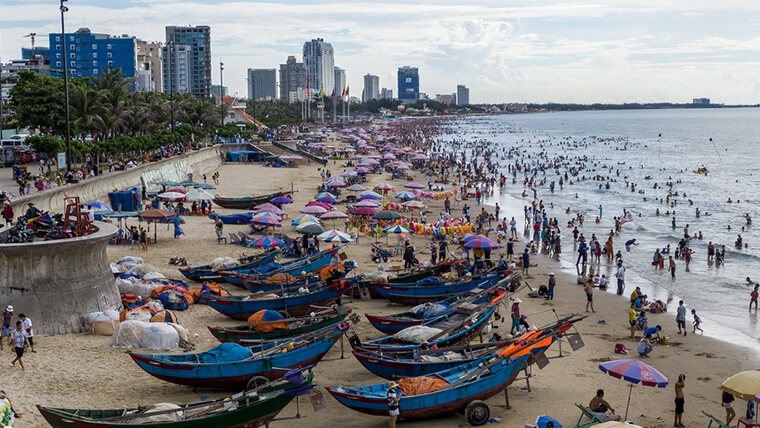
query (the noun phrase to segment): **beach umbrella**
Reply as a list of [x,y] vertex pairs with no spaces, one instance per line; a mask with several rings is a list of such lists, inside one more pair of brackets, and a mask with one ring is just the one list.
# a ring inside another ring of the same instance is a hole
[[630,382],[630,387],[624,420],[626,420],[629,408],[632,389],[634,384],[640,383],[645,386],[648,386],[664,388],[668,386],[669,381],[667,377],[653,367],[639,360],[631,359],[625,359],[621,360],[614,360],[598,364],[600,370],[616,378]]
[[407,229],[400,225],[394,225],[396,226],[391,226],[384,229],[382,230],[386,233],[394,233],[398,234],[403,233],[409,233],[410,231],[411,230]]
[[336,177],[329,179],[326,183],[328,187],[335,188],[342,187],[346,187],[346,183],[341,179]]
[[752,370],[740,372],[728,378],[721,384],[720,389],[733,395],[743,400],[754,400],[756,395],[760,394],[760,370]]
[[266,213],[270,216],[262,216],[257,218],[253,218],[252,223],[268,227],[280,227],[281,223],[275,217],[270,214],[272,213]]
[[97,211],[107,211],[112,212],[113,210],[110,206],[102,202],[98,201],[88,203],[84,205],[88,206]]
[[178,186],[186,187],[193,186],[197,186],[199,183],[189,180],[186,180],[175,184]]
[[341,219],[348,218],[348,215],[340,211],[332,211],[322,215],[320,218],[322,220],[328,220]]
[[322,208],[328,211],[332,210],[332,207],[328,204],[324,202],[318,201],[311,201],[305,205],[307,206],[305,207],[317,206]]
[[381,204],[379,201],[371,199],[365,199],[358,202],[353,206],[358,207],[371,207],[375,208],[380,206]]
[[279,211],[270,207],[263,207],[265,208],[261,208],[254,211],[254,218],[259,215],[266,213],[271,214],[277,216],[278,220],[281,220],[282,211]]
[[297,226],[296,231],[300,233],[306,234],[317,235],[322,233],[326,230],[320,224],[308,222]]
[[495,249],[500,248],[500,245],[492,240],[484,236],[480,235],[476,235],[464,243],[464,248],[469,249],[476,249],[491,250]]
[[280,159],[288,161],[293,160],[302,160],[303,158],[302,156],[298,155],[283,155],[279,157],[281,158]]
[[325,213],[329,211],[329,210],[319,205],[308,205],[299,211],[304,214],[320,215]]
[[358,199],[359,200],[369,199],[380,200],[382,199],[382,195],[378,193],[371,191],[366,191],[362,193],[361,193]]
[[274,213],[278,215],[281,215],[285,212],[271,203],[262,203],[264,204],[260,204],[253,207],[254,211],[258,211],[265,210]]
[[293,201],[290,197],[281,195],[270,199],[270,203],[276,205],[280,205],[289,204],[293,203]]
[[370,207],[359,207],[355,209],[354,209],[352,213],[353,215],[362,216],[371,216],[375,215],[377,212],[376,208]]
[[348,170],[341,173],[340,176],[345,177],[355,177],[359,174],[357,172]]
[[185,198],[185,194],[178,192],[171,191],[167,192],[161,193],[157,195],[159,198],[173,201]]
[[386,153],[381,157],[385,160],[395,160],[396,158],[396,156],[394,154],[390,153]]
[[254,219],[266,217],[270,217],[276,219],[277,221],[281,221],[282,219],[280,216],[275,213],[263,210],[258,212],[257,212],[252,216],[252,220]]
[[140,217],[146,220],[157,221],[164,221],[176,217],[176,214],[162,209],[153,208],[139,213]]
[[325,191],[318,193],[317,198],[327,196],[331,198],[336,198],[336,195],[330,192]]
[[161,186],[171,187],[172,186],[177,186],[181,183],[169,180],[164,180],[162,181],[154,182],[154,184]]
[[214,200],[215,196],[208,192],[202,189],[193,189],[184,195],[186,200],[191,201],[202,201],[204,200],[209,201]]
[[422,202],[414,200],[410,200],[401,204],[403,206],[412,209],[420,209],[425,208],[425,206]]
[[395,167],[396,169],[407,170],[411,168],[411,167],[408,163],[404,162],[398,162]]
[[405,201],[407,201],[417,199],[417,197],[414,193],[406,191],[402,191],[395,194],[396,199],[401,199]]
[[365,167],[361,166],[354,169],[356,170],[357,174],[363,175],[367,174],[371,172],[371,170],[369,167]]
[[[548,422],[552,422],[555,428],[562,428],[562,425],[555,419],[554,418],[547,415],[541,415],[537,417],[536,422],[535,424],[537,428],[547,428]],[[596,427],[599,425],[595,426]]]
[[329,195],[324,195],[317,198],[316,201],[328,204],[336,204],[338,201],[333,197]]
[[410,159],[414,161],[427,160],[428,158],[429,157],[423,154],[416,154]]
[[374,189],[380,190],[387,193],[387,192],[395,190],[395,188],[389,183],[380,183],[376,185],[375,184]]
[[349,235],[343,232],[337,231],[339,230],[332,229],[321,234],[317,236],[317,239],[324,242],[338,242],[345,243],[352,242],[353,238]]
[[300,216],[299,216],[292,220],[291,224],[294,226],[298,226],[305,223],[314,223],[319,224],[320,220],[316,217],[315,217],[311,215],[305,214]]
[[470,240],[471,240],[478,236],[479,235],[473,234],[467,234],[460,238],[460,243],[464,244]]
[[420,183],[412,182],[404,185],[405,188],[414,189],[423,189],[426,187]]
[[359,184],[353,184],[355,185],[348,186],[346,189],[353,192],[365,191],[366,189],[365,187]]
[[284,242],[272,236],[265,236],[260,238],[253,241],[251,245],[256,248],[269,248],[278,247],[284,245]]
[[394,220],[402,218],[401,214],[395,211],[389,210],[383,210],[373,215],[373,218],[377,220]]

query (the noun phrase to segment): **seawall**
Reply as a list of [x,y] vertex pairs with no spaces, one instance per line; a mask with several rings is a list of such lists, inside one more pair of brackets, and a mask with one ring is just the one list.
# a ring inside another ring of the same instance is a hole
[[108,204],[108,193],[116,189],[121,190],[141,186],[141,178],[143,178],[149,190],[153,188],[151,183],[162,180],[183,181],[187,179],[189,173],[193,174],[196,181],[200,180],[201,175],[218,167],[222,162],[224,148],[223,144],[209,147],[159,161],[141,165],[124,171],[118,171],[87,179],[79,183],[58,187],[16,198],[11,202],[17,216],[23,215],[29,203],[34,203],[36,207],[43,211],[63,212],[65,208],[64,196],[79,196],[81,203],[99,200]]

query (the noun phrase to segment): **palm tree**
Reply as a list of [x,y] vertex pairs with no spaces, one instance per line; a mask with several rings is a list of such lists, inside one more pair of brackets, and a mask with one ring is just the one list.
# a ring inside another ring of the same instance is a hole
[[74,127],[77,133],[82,133],[86,134],[92,132],[99,133],[103,130],[104,124],[101,115],[103,112],[102,98],[100,93],[92,89],[85,82],[79,82],[71,89],[69,104]]

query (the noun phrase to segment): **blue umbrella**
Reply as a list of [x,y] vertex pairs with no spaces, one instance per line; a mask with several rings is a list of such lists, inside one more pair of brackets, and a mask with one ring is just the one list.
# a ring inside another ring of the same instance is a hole
[[113,211],[113,210],[109,205],[99,201],[95,201],[84,205],[89,206],[91,206],[94,210],[99,211]]
[[276,205],[280,205],[293,203],[293,201],[290,197],[286,196],[278,196],[271,199],[270,202],[271,203]]
[[549,422],[553,422],[555,428],[563,428],[561,424],[555,419],[547,415],[540,415],[536,420],[536,427],[539,428],[546,428]]

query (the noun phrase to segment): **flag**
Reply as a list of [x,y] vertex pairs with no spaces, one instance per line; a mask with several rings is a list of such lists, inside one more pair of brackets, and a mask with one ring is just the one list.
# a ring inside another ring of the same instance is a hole
[[349,96],[349,86],[347,86],[345,92],[345,96]]
[[334,99],[335,97],[335,89],[334,87],[332,93],[330,97]]
[[341,96],[344,97],[346,96],[346,90],[345,86],[342,90]]
[[324,92],[323,88],[321,89],[320,90],[319,95],[320,97],[324,97]]

